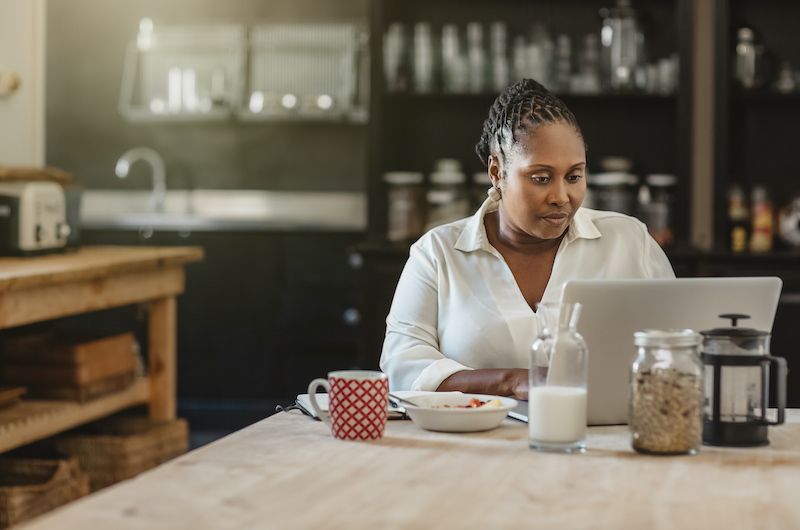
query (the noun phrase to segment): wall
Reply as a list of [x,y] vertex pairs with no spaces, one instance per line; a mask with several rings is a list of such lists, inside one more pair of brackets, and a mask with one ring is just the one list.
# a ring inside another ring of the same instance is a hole
[[294,0],[290,2],[267,0],[49,0],[47,18],[47,92],[46,97],[47,163],[75,173],[77,179],[88,188],[112,189],[149,187],[149,175],[144,164],[133,165],[132,176],[124,180],[116,178],[113,171],[116,161],[127,149],[140,145],[152,147],[161,153],[167,165],[168,188],[268,189],[279,190],[362,191],[365,187],[366,127],[362,125],[299,123],[243,123],[239,122],[150,124],[126,123],[117,111],[126,46],[136,35],[140,18],[173,23],[221,21],[366,19],[368,0]]
[[44,32],[45,10],[44,0],[3,0],[0,4],[0,72],[17,74],[20,78],[20,85],[16,91],[0,99],[0,165],[40,165],[44,159],[44,48],[45,36]]

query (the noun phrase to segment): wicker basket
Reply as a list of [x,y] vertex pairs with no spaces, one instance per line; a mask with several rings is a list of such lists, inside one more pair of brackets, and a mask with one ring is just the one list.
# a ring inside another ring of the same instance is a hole
[[57,436],[53,439],[54,448],[61,454],[77,459],[82,470],[89,476],[91,491],[95,491],[139,474],[186,452],[188,448],[188,425],[185,419],[167,420],[153,420],[143,417],[119,416],[104,419],[84,427],[80,432],[65,433]]
[[80,470],[77,460],[18,459],[0,459],[0,528],[6,528],[70,502],[89,493],[89,478]]

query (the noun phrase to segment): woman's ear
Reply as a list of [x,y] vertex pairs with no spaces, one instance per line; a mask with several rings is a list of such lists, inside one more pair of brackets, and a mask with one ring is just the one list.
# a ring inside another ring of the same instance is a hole
[[498,156],[492,154],[489,156],[488,163],[488,172],[492,182],[492,184],[495,188],[499,188],[500,182],[502,179],[502,170],[501,163]]

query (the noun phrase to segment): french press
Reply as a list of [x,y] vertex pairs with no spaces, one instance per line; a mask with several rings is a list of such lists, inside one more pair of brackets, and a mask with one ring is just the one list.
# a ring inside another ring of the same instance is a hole
[[[784,358],[769,355],[769,345],[770,333],[753,329],[737,327],[737,320],[751,318],[747,315],[735,314],[723,314],[719,317],[732,320],[732,327],[702,331],[703,345],[701,357],[705,371],[703,443],[709,445],[746,447],[768,445],[768,426],[784,423],[786,395],[786,382],[787,366]],[[770,373],[773,369],[777,371],[776,378],[777,421],[773,422],[767,418]]]

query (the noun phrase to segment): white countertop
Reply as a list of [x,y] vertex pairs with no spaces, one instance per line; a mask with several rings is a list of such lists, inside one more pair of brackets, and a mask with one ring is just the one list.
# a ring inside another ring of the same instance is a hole
[[163,213],[149,213],[147,208],[150,191],[84,190],[82,198],[80,223],[81,229],[114,230],[136,230],[147,227],[157,230],[191,230],[210,231],[233,230],[294,230],[365,231],[367,226],[367,201],[364,193],[350,192],[307,192],[251,190],[199,190],[169,190],[165,197]]

